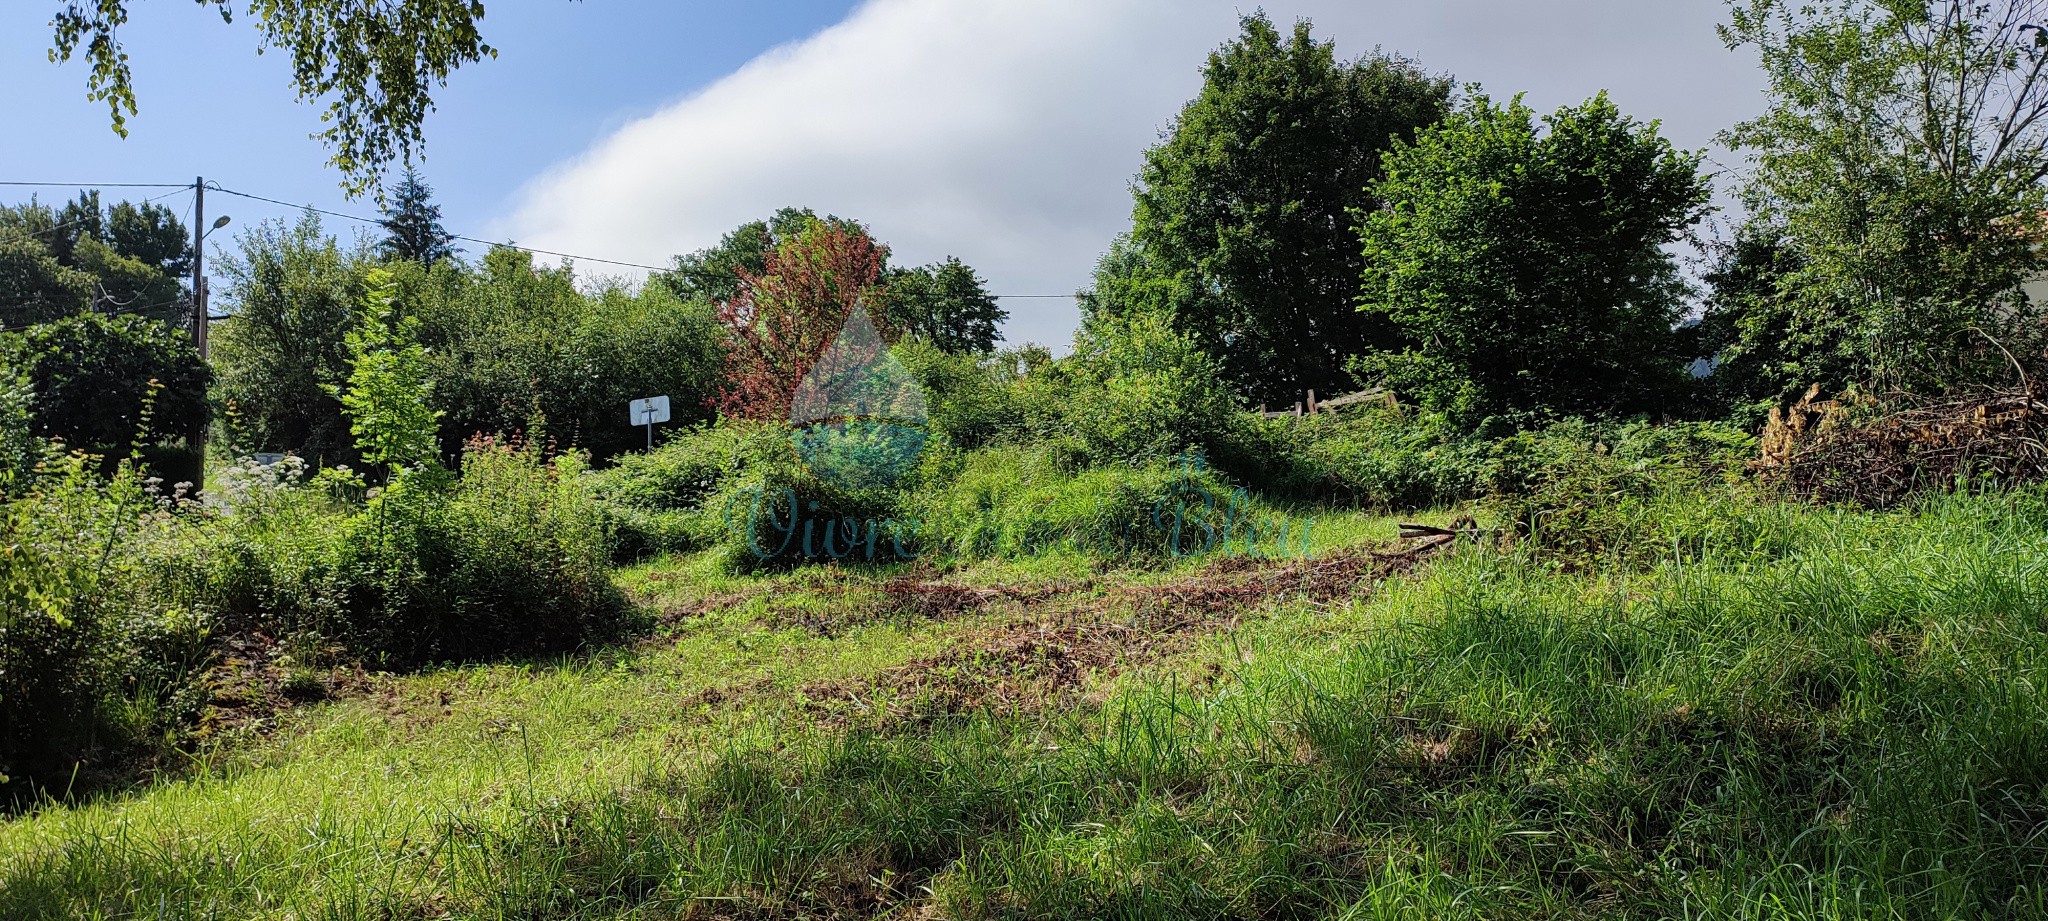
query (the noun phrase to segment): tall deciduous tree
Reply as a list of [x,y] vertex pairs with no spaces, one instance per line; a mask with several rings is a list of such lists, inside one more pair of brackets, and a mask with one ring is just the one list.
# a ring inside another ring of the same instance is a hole
[[732,300],[740,292],[743,271],[757,275],[764,272],[769,258],[783,242],[792,239],[815,223],[822,222],[850,232],[865,234],[865,229],[857,222],[833,215],[821,216],[806,208],[786,207],[778,210],[768,219],[748,222],[725,234],[717,245],[692,253],[675,257],[672,269],[652,274],[649,282],[664,286],[682,300],[700,299],[720,303]]
[[2048,2],[2040,0],[1731,0],[1731,20],[1721,31],[1729,46],[1756,48],[1771,86],[1766,113],[1727,132],[1727,142],[1752,154],[1755,167],[1743,192],[1756,222],[1752,237],[1782,239],[1794,260],[1775,278],[1770,298],[1735,298],[1735,305],[1776,315],[1776,319],[1737,323],[1756,333],[1737,342],[1728,357],[1763,356],[1770,378],[1787,392],[1815,383],[1831,388],[1857,382],[1925,391],[1987,380],[2010,370],[2006,352],[2038,358],[2045,341],[2041,307],[2020,296],[2019,284],[2048,268],[2040,247],[2048,198]]
[[1104,262],[1104,268],[1167,275],[1170,284],[1107,275],[1084,304],[1090,312],[1129,312],[1137,307],[1114,296],[1131,287],[1172,293],[1170,323],[1224,363],[1227,376],[1257,399],[1292,400],[1308,387],[1330,392],[1348,383],[1343,361],[1356,352],[1394,345],[1397,333],[1379,318],[1354,311],[1361,269],[1353,213],[1376,206],[1368,187],[1382,175],[1381,157],[1391,144],[1440,118],[1452,88],[1448,77],[1430,75],[1409,59],[1377,53],[1356,61],[1338,61],[1332,44],[1315,40],[1306,21],[1283,35],[1263,13],[1244,18],[1242,35],[1210,56],[1201,93],[1183,109],[1165,142],[1149,151],[1137,187],[1131,243],[1143,256]]
[[839,335],[856,309],[867,310],[876,327],[887,330],[888,319],[880,307],[880,282],[887,251],[860,229],[826,221],[813,221],[779,241],[758,272],[737,266],[740,281],[736,295],[721,305],[718,318],[727,331],[726,382],[717,399],[718,408],[728,416],[787,421],[794,392],[811,367]]
[[390,258],[429,265],[452,256],[460,250],[453,247],[453,237],[442,224],[440,206],[432,201],[432,189],[412,169],[407,169],[386,202],[380,223],[386,234],[379,244],[380,250]]
[[231,436],[239,446],[256,451],[296,451],[315,463],[350,462],[356,455],[341,404],[330,389],[345,385],[350,365],[344,336],[358,324],[368,270],[377,262],[366,240],[346,249],[323,233],[319,219],[309,212],[295,224],[264,222],[237,236],[237,248],[219,266],[229,280],[221,298],[231,317],[216,326],[212,353]]
[[905,335],[922,339],[951,354],[992,352],[1000,336],[999,327],[1008,315],[986,288],[986,283],[973,269],[954,256],[938,264],[888,272],[887,312],[893,324]]
[[1673,325],[1680,319],[1685,286],[1666,247],[1704,214],[1710,187],[1698,171],[1699,155],[1680,152],[1648,126],[1622,115],[1604,95],[1545,117],[1543,131],[1519,99],[1503,107],[1476,93],[1457,112],[1386,156],[1387,177],[1375,189],[1387,205],[1364,223],[1364,311],[1388,319],[1416,344],[1409,350],[1368,360],[1369,369],[1441,408],[1481,413],[1524,411],[1572,415],[1626,414],[1663,409],[1681,384],[1689,354]]

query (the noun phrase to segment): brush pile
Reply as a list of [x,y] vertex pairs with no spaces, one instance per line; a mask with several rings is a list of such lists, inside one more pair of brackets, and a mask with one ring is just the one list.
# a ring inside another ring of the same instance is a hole
[[1892,507],[1919,490],[2018,485],[2048,479],[2048,406],[2039,387],[1963,390],[1934,399],[1898,394],[1848,401],[1820,400],[1817,385],[1792,407],[1773,410],[1761,437],[1761,455],[1752,467],[1765,482],[1780,485],[1803,497],[1822,502],[1849,502],[1873,508]]

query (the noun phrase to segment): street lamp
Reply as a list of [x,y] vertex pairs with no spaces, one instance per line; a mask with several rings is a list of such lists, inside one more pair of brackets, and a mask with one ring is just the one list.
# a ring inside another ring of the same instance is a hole
[[210,321],[206,281],[203,271],[203,242],[206,235],[230,225],[232,218],[222,214],[210,226],[195,233],[193,263],[193,342],[202,359],[207,358]]

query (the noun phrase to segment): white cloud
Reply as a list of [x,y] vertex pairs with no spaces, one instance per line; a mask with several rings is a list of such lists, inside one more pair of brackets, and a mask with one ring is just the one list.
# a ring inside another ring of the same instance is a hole
[[[589,151],[533,180],[499,231],[525,245],[659,264],[672,255],[709,246],[732,227],[792,204],[862,220],[908,265],[956,254],[980,270],[999,294],[1067,294],[1085,285],[1096,258],[1129,220],[1128,186],[1145,150],[1197,88],[1205,53],[1235,34],[1239,6],[1227,0],[870,0],[843,22],[801,42],[771,51],[717,83],[597,142]],[[1383,45],[1506,94],[1525,88],[1538,108],[1560,105],[1611,87],[1623,109],[1644,117],[1665,116],[1668,132],[1683,145],[1700,146],[1750,104],[1753,71],[1713,40],[1714,0],[1572,0],[1540,5],[1518,0],[1445,0],[1429,4],[1327,0],[1280,0],[1265,5],[1278,22],[1309,15],[1346,57]],[[1009,340],[1064,344],[1078,316],[1069,300],[1010,300]]]

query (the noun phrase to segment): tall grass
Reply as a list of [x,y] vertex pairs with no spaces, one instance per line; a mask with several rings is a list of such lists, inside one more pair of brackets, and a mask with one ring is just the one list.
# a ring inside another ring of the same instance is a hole
[[[2022,496],[1945,499],[1912,516],[1787,509],[1673,525],[1686,539],[1659,561],[1593,576],[1525,551],[1470,550],[1337,611],[1282,604],[1206,645],[1189,663],[1117,684],[1099,706],[1031,715],[985,712],[935,724],[816,731],[795,712],[771,708],[692,734],[691,756],[605,762],[591,732],[571,743],[493,736],[503,759],[491,768],[472,742],[452,766],[365,721],[319,750],[353,752],[330,769],[341,792],[279,803],[251,799],[272,773],[314,770],[298,759],[83,809],[51,809],[0,829],[0,917],[538,917],[866,915],[927,904],[953,917],[1263,917],[2048,918],[2041,871],[2048,857],[2048,505]],[[704,677],[708,649],[820,642],[714,631],[619,666]],[[828,645],[842,656],[896,634],[856,631]],[[633,681],[612,687],[654,705],[674,695]]]

